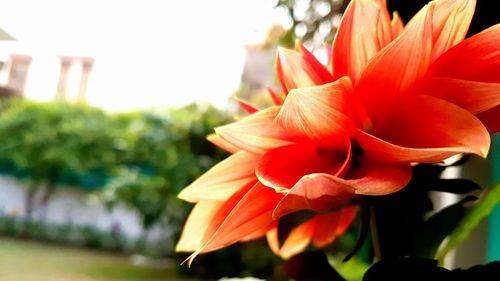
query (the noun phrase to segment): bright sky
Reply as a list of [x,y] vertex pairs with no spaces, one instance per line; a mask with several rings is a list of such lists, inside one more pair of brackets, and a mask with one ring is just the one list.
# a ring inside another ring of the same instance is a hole
[[[46,0],[42,1],[12,0],[0,0],[0,27],[15,37],[24,48],[45,58],[57,55],[81,55],[95,57],[96,63],[92,74],[88,97],[90,103],[114,110],[185,104],[191,101],[208,101],[223,107],[229,96],[239,85],[244,55],[243,44],[258,42],[271,24],[287,22],[286,12],[272,8],[276,1],[268,0],[192,0],[188,1],[148,0]],[[43,84],[44,76],[34,78]],[[37,68],[35,56],[33,68]]]

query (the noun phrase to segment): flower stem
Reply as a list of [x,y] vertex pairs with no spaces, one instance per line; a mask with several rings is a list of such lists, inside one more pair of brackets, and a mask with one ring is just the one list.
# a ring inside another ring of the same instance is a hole
[[377,222],[377,215],[375,207],[372,205],[370,208],[371,215],[370,218],[370,226],[372,241],[374,253],[374,262],[379,262],[382,258],[382,250],[378,227]]

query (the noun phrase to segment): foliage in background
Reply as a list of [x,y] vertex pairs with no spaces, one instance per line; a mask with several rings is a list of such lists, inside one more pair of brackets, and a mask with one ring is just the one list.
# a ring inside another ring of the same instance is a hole
[[277,7],[286,9],[292,21],[292,26],[290,30],[290,36],[297,38],[304,42],[312,43],[316,47],[324,42],[332,42],[335,33],[339,23],[338,21],[346,8],[349,1],[347,0],[278,0]]
[[[206,135],[213,132],[213,128],[225,122],[226,116],[211,106],[190,105],[183,108],[167,110],[163,112],[139,112],[110,115],[93,107],[60,103],[38,103],[19,100],[11,100],[2,102],[2,112],[0,116],[0,172],[12,175],[27,183],[26,210],[27,228],[29,228],[31,214],[34,208],[46,205],[57,186],[72,186],[89,190],[98,190],[96,194],[110,207],[120,203],[127,205],[137,212],[146,230],[161,221],[163,226],[168,226],[174,239],[177,235],[188,210],[176,197],[179,190],[193,180],[223,157],[224,153],[206,140]],[[34,194],[43,193],[41,202],[32,202],[39,197]]]
[[38,184],[66,184],[92,188],[102,186],[105,180],[103,176],[110,175],[116,164],[120,162],[125,148],[117,127],[109,117],[100,110],[84,106],[53,103],[38,103],[23,101],[14,101],[2,114],[0,120],[0,161],[3,171]]
[[46,204],[54,190],[60,184],[79,186],[90,189],[102,186],[106,181],[123,157],[124,149],[118,128],[105,113],[97,109],[79,105],[70,105],[55,103],[37,103],[17,100],[13,100],[5,107],[0,118],[0,165],[2,172],[10,174],[27,181],[26,213],[29,221],[33,209],[36,205],[34,195],[38,192],[43,192],[41,205]]
[[187,205],[183,204],[176,197],[178,192],[211,166],[224,157],[224,153],[206,141],[206,135],[213,132],[213,128],[225,122],[226,116],[212,107],[203,107],[191,105],[180,109],[169,110],[166,114],[152,113],[135,113],[123,114],[116,117],[124,130],[129,148],[126,163],[121,168],[119,173],[102,192],[101,197],[108,206],[123,202],[140,214],[143,226],[146,230],[160,221],[172,231],[175,238],[179,235],[180,228],[187,212]]
[[[2,172],[26,181],[32,186],[41,189],[50,181],[55,187],[68,185],[90,191],[92,197],[99,199],[111,208],[119,204],[125,204],[139,215],[145,231],[137,241],[127,241],[119,231],[102,230],[92,226],[80,226],[68,224],[53,224],[36,220],[25,221],[22,217],[0,216],[0,236],[17,237],[21,236],[52,243],[129,252],[136,252],[156,257],[163,256],[172,256],[174,245],[189,209],[188,205],[177,199],[178,191],[224,157],[225,153],[207,141],[206,136],[213,132],[213,128],[229,121],[225,114],[209,106],[192,105],[178,109],[172,109],[161,112],[135,112],[110,115],[91,107],[54,103],[38,103],[22,101],[15,101],[4,104],[0,120],[0,161]],[[276,268],[279,259],[263,245],[263,240],[200,257],[191,270],[179,266],[183,274],[208,278],[249,275],[264,277],[279,273]],[[170,236],[152,246],[146,242],[151,228],[156,225],[167,231]],[[44,172],[50,167],[57,176]],[[180,263],[185,257],[177,256],[176,264]]]

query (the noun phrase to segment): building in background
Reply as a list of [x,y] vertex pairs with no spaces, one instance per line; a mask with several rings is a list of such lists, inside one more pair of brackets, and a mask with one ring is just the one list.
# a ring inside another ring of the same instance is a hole
[[[64,55],[57,55],[52,53],[40,52],[35,48],[25,47],[6,31],[0,29],[0,97],[10,97],[14,96],[30,98],[30,91],[46,93],[45,100],[53,100],[84,103],[87,101],[87,92],[94,64],[94,59],[88,56]],[[137,214],[122,205],[109,210],[101,202],[89,200],[87,191],[67,187],[57,188],[57,190],[48,204],[35,209],[34,219],[50,224],[61,225],[91,226],[106,231],[118,225],[125,236],[130,239],[138,239],[143,231],[142,226]],[[26,189],[24,183],[6,175],[0,175],[0,216],[25,217]],[[164,237],[164,233],[158,229],[152,232],[154,239]]]
[[[17,94],[4,83],[0,85],[0,97],[6,97],[11,96]],[[13,41],[16,39],[15,38],[0,28],[0,44],[4,43],[5,42]],[[5,67],[7,60],[8,59],[4,57],[0,57],[0,74]]]
[[[0,76],[0,86],[5,95],[13,95],[25,97],[42,96],[44,100],[59,100],[73,102],[86,102],[89,83],[94,63],[94,59],[86,56],[74,56],[39,53],[35,51],[24,50],[14,42],[4,42],[0,41],[0,52],[2,52]],[[8,44],[8,48],[1,48]]]

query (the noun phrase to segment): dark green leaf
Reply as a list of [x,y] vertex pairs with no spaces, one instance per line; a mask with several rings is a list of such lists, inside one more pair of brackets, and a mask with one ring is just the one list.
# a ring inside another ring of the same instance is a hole
[[475,204],[464,218],[453,231],[442,247],[437,251],[436,257],[438,260],[443,261],[447,253],[456,246],[468,237],[472,231],[484,218],[488,216],[496,205],[500,203],[500,184],[498,184],[486,190],[488,192]]
[[478,199],[471,196],[469,196],[456,203],[443,209],[426,220],[418,230],[418,238],[415,242],[415,252],[417,256],[424,257],[433,257],[442,241],[452,232],[467,213],[468,208],[464,206],[466,203]]

